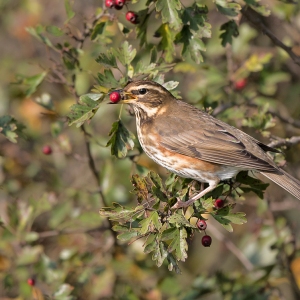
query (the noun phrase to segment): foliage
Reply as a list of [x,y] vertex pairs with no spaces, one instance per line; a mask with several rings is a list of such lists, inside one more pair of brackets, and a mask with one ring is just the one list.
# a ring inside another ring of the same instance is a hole
[[[270,140],[283,149],[287,147],[286,136],[297,134],[299,110],[299,51],[294,33],[300,13],[298,4],[271,1],[270,8],[258,0],[232,1],[227,0],[205,1],[162,0],[128,1],[122,10],[108,9],[103,2],[59,1],[50,5],[27,0],[23,5],[13,0],[2,4],[0,35],[8,41],[3,45],[6,56],[0,57],[3,67],[0,76],[9,86],[1,93],[0,118],[0,236],[0,298],[14,299],[197,299],[278,299],[299,298],[299,253],[297,231],[299,227],[294,201],[287,201],[269,203],[268,199],[282,200],[283,195],[251,172],[240,172],[233,180],[220,183],[217,188],[187,209],[172,209],[178,198],[185,201],[202,188],[200,183],[166,173],[146,157],[135,135],[133,112],[118,105],[106,105],[111,91],[121,89],[132,80],[146,78],[160,83],[174,95],[261,139],[267,144]],[[296,175],[299,162],[297,144],[287,152],[272,154],[279,166],[285,163],[285,153]],[[212,246],[208,249],[201,247],[202,233],[195,224],[200,219],[207,221],[207,233],[213,236]],[[270,14],[292,32],[284,36],[268,18]],[[124,18],[126,10],[136,11],[139,24],[132,24]],[[44,156],[41,150],[44,144],[51,145],[52,154]],[[225,200],[222,208],[214,207],[217,198]],[[16,43],[20,44],[21,57],[15,54]],[[21,32],[16,20],[23,20],[25,25]],[[36,284],[28,284],[26,279],[34,279]],[[15,75],[7,76],[12,70]]]

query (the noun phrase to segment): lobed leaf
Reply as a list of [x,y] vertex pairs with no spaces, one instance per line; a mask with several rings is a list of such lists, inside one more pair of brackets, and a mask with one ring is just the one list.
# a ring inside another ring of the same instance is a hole
[[94,116],[98,109],[102,100],[103,100],[104,96],[103,94],[98,94],[99,100],[95,100],[90,97],[90,94],[86,94],[81,96],[78,103],[71,106],[69,114],[67,115],[68,119],[68,122],[69,126],[76,124],[76,127],[79,127],[83,125],[86,121],[91,119]]
[[134,49],[132,45],[129,45],[128,41],[125,41],[121,46],[121,47],[116,49],[114,48],[111,49],[112,52],[115,57],[125,66],[125,65],[129,65],[135,57],[136,55],[136,49]]
[[181,2],[178,0],[157,0],[156,5],[156,11],[161,12],[162,20],[163,23],[169,23],[170,27],[176,30],[179,29],[182,23],[181,19],[179,17],[178,12],[181,8]]
[[23,132],[22,132],[25,128],[26,127],[11,116],[7,115],[0,117],[0,133],[4,135],[8,140],[16,144],[18,136],[23,135]]
[[112,126],[112,128],[109,134],[109,136],[111,136],[110,140],[108,141],[106,147],[111,146],[111,155],[113,155],[117,157],[118,158],[122,158],[126,157],[128,149],[132,150],[134,146],[134,142],[135,136],[129,131],[127,129],[124,125],[121,120],[117,120],[119,121],[114,122]]
[[220,34],[221,42],[222,46],[225,47],[227,43],[232,44],[233,38],[233,37],[237,37],[239,34],[238,27],[236,23],[232,20],[230,20],[222,25],[220,29],[222,31],[224,31]]

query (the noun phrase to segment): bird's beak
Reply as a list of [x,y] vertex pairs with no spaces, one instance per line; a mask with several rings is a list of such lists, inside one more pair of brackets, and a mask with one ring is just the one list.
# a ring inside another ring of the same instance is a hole
[[128,104],[136,101],[137,100],[137,96],[131,93],[132,92],[121,91],[121,100],[117,103],[121,104],[126,103],[124,104]]

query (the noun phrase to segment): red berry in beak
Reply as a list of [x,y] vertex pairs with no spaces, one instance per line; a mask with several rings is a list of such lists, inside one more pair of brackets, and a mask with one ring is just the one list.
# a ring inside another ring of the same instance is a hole
[[111,102],[116,103],[120,101],[121,97],[119,93],[115,91],[111,93],[110,94],[110,98]]

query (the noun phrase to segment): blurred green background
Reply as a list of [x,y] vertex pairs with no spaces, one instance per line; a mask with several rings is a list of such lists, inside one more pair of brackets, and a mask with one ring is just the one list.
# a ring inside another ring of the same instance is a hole
[[[182,275],[169,272],[166,265],[157,268],[150,255],[143,254],[143,239],[129,245],[123,244],[116,246],[107,220],[97,213],[103,204],[99,191],[100,187],[108,205],[115,202],[130,206],[136,203],[129,177],[136,172],[136,164],[129,159],[118,160],[110,155],[110,149],[105,147],[112,124],[119,116],[120,108],[104,101],[96,115],[86,128],[93,158],[100,175],[99,187],[89,167],[85,138],[81,130],[74,126],[67,127],[65,116],[76,101],[70,85],[58,83],[49,77],[38,86],[37,91],[26,98],[26,86],[15,83],[23,76],[32,76],[53,69],[60,56],[28,34],[27,27],[54,25],[64,29],[64,36],[50,36],[53,43],[67,41],[75,45],[79,44],[67,33],[79,34],[84,30],[84,22],[88,23],[103,4],[100,0],[75,1],[71,3],[75,16],[70,22],[66,23],[67,16],[64,2],[59,0],[0,0],[0,116],[11,115],[27,128],[15,144],[0,134],[0,284],[0,299],[209,299],[299,299],[300,273],[299,242],[299,202],[276,185],[271,184],[263,201],[252,193],[240,198],[235,211],[246,211],[248,223],[234,227],[234,233],[228,233],[212,219],[208,220],[213,242],[211,248],[202,248],[200,234],[196,234],[190,244],[187,261],[180,264]],[[183,61],[176,47],[174,69],[165,75],[167,79],[179,81],[178,91],[185,101],[212,110],[227,104],[229,108],[221,112],[217,117],[240,128],[268,144],[273,136],[285,137],[300,136],[300,127],[278,118],[274,112],[285,118],[300,119],[300,69],[282,49],[274,46],[271,41],[241,15],[238,20],[240,35],[234,39],[232,46],[222,47],[220,41],[220,26],[228,20],[216,10],[213,2],[203,1],[209,8],[208,20],[212,27],[212,37],[205,40],[204,63],[197,65],[191,60]],[[134,25],[126,23],[124,10],[110,11],[112,22],[105,34],[92,41],[87,38],[79,55],[81,68],[65,73],[68,83],[76,73],[75,89],[78,95],[88,93],[95,83],[95,75],[104,70],[95,60],[100,53],[111,47],[118,47],[126,38],[137,50],[141,58],[147,50],[141,50],[134,32],[124,37],[118,27],[116,19],[133,30]],[[267,0],[272,15],[266,19],[267,26],[281,41],[292,46],[295,53],[300,55],[300,5]],[[300,145],[294,145],[284,150],[288,172],[300,179]],[[143,154],[138,159],[138,164],[166,176],[167,171],[156,165]],[[157,45],[159,39],[152,36],[160,25],[160,21],[153,13],[147,35],[150,42]],[[135,119],[124,110],[122,119],[131,131],[135,133]],[[49,98],[55,109],[50,112],[38,103]],[[137,11],[145,7],[145,1],[128,4],[130,9]],[[52,146],[52,154],[45,155],[42,148],[46,145]],[[236,82],[246,77],[244,88],[236,88]],[[194,1],[181,1],[188,7]],[[30,278],[35,280],[34,286],[27,283]],[[284,163],[283,157],[276,157],[280,163]],[[121,75],[115,72],[116,79]]]

